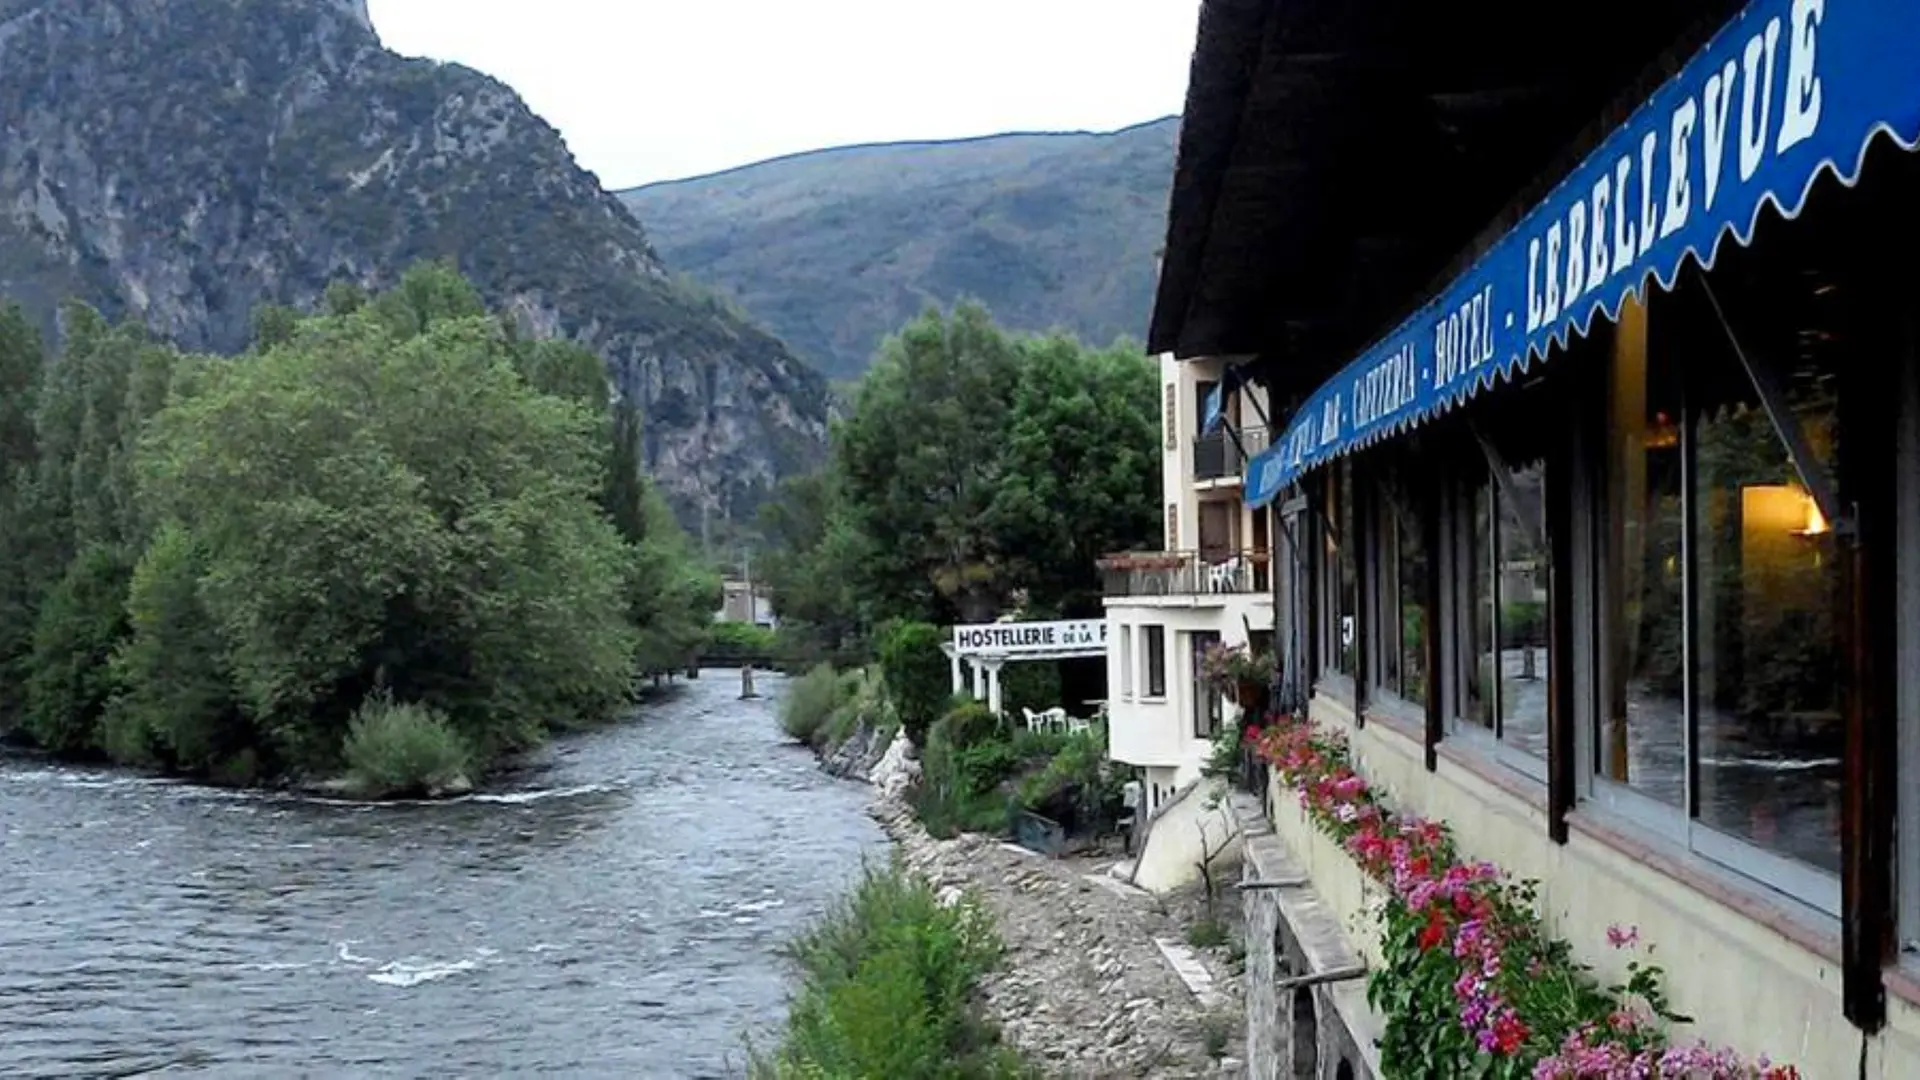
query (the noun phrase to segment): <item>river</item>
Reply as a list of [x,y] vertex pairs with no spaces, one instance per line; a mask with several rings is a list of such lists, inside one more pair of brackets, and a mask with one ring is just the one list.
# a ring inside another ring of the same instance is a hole
[[[736,673],[714,671],[642,711],[639,721],[558,741],[506,789],[445,803],[369,807],[266,794],[225,792],[137,777],[0,761],[0,1076],[463,1077],[518,1075],[709,1077],[741,1075],[745,1035],[764,1045],[776,1034],[790,982],[779,949],[857,875],[863,858],[884,857],[883,836],[864,813],[865,789],[829,778],[778,732],[772,700],[740,703]],[[777,698],[783,682],[761,675],[760,688]]]

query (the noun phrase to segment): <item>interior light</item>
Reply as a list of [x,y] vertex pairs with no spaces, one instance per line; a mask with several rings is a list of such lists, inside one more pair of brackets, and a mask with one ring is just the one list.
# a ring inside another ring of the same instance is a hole
[[1822,514],[1816,500],[1806,494],[1807,518],[1806,526],[1799,534],[1805,536],[1817,536],[1825,534],[1830,530],[1830,526]]

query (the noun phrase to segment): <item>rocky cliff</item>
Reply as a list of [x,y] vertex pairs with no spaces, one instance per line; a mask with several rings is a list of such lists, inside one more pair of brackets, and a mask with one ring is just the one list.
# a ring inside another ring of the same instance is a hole
[[809,464],[823,449],[828,394],[823,379],[735,309],[667,272],[632,213],[573,161],[558,133],[530,112],[510,88],[469,68],[401,57],[382,48],[361,0],[0,0],[0,295],[21,301],[51,328],[58,301],[77,295],[115,316],[133,316],[184,347],[232,352],[246,345],[253,310],[265,301],[311,307],[332,280],[383,287],[418,259],[451,258],[497,309],[513,312],[530,333],[573,337],[601,352],[621,389],[645,402],[647,462],[685,511],[743,515],[777,477]]

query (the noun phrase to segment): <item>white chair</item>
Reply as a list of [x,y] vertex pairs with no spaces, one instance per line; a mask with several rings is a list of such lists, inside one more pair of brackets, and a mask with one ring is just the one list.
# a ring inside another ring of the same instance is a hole
[[1215,593],[1230,593],[1235,591],[1239,579],[1242,562],[1241,557],[1235,556],[1212,566],[1209,571],[1209,583],[1211,591]]

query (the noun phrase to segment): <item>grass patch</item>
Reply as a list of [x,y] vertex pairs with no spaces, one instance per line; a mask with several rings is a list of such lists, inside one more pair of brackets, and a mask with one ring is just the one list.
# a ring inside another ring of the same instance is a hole
[[361,796],[383,798],[433,793],[469,783],[473,757],[464,740],[441,713],[421,705],[400,703],[384,697],[370,699],[354,713],[343,749],[350,784]]
[[1221,948],[1230,942],[1230,934],[1225,924],[1216,919],[1207,918],[1195,923],[1187,929],[1186,938],[1189,945],[1195,948],[1206,949]]
[[800,975],[780,1049],[768,1057],[755,1057],[749,1074],[757,1080],[881,1077],[902,1080],[1014,1080],[1038,1075],[1002,1044],[975,1004],[980,979],[1000,961],[1001,945],[985,913],[969,901],[943,908],[930,888],[895,865],[881,871],[869,867],[852,892],[790,946],[789,954]]
[[1233,1033],[1233,1020],[1228,1016],[1218,1013],[1210,1013],[1200,1020],[1201,1028],[1200,1032],[1202,1046],[1209,1059],[1217,1061],[1225,1056],[1230,1046]]

